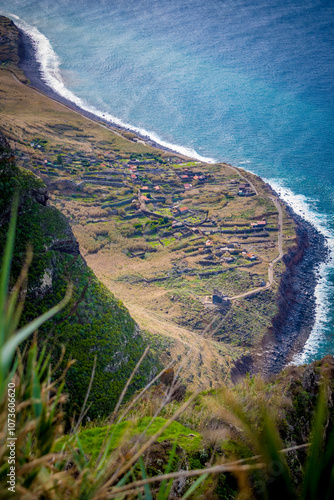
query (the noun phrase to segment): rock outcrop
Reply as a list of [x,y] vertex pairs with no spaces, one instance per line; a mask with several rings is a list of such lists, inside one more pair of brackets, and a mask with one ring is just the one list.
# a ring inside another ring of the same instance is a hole
[[318,265],[325,260],[328,254],[328,250],[325,239],[312,225],[291,211],[296,223],[297,245],[286,254],[283,259],[286,269],[280,281],[277,297],[278,314],[272,319],[272,326],[269,330],[263,344],[263,352],[261,366],[264,373],[279,372],[292,358],[293,354],[301,351],[312,330],[314,324],[316,303],[314,293],[317,282],[316,270]]

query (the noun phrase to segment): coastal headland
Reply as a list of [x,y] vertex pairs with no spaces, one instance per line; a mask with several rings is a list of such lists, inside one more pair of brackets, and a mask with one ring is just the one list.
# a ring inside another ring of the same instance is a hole
[[141,329],[144,338],[165,364],[173,359],[182,360],[189,349],[194,349],[185,380],[189,386],[207,388],[249,372],[273,373],[278,371],[302,348],[312,329],[315,311],[314,291],[316,283],[315,268],[326,256],[326,245],[323,237],[307,222],[294,214],[268,185],[259,177],[225,163],[207,164],[162,148],[147,139],[87,113],[59,96],[43,83],[30,39],[5,18],[0,18],[1,52],[0,91],[2,98],[0,125],[14,152],[17,165],[34,173],[45,182],[51,203],[67,217],[80,248],[80,252],[97,277],[123,302]]

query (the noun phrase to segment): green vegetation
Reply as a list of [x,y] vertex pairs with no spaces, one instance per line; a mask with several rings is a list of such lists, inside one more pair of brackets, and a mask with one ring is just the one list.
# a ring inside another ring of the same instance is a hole
[[[9,498],[68,500],[204,498],[215,500],[331,499],[334,495],[334,360],[331,356],[305,367],[290,367],[269,381],[249,376],[231,388],[227,375],[239,358],[261,343],[276,312],[275,287],[262,291],[252,298],[239,299],[221,309],[205,309],[201,300],[215,288],[230,296],[257,287],[267,274],[268,264],[277,254],[277,233],[255,235],[249,232],[250,220],[266,218],[268,228],[276,228],[277,212],[263,184],[251,174],[243,174],[260,193],[238,196],[239,186],[245,179],[225,164],[206,165],[158,151],[136,141],[133,134],[116,135],[20,85],[11,72],[24,82],[25,77],[18,68],[18,32],[12,23],[0,17],[1,91],[7,93],[0,112],[2,126],[15,145],[16,165],[7,141],[0,135],[0,245],[2,261],[0,287],[0,498],[8,498],[9,457],[8,438],[15,417],[16,491]],[[66,218],[70,220],[87,260],[114,285],[140,316],[142,308],[147,331],[142,334],[125,307],[102,285],[79,254],[78,245]],[[292,220],[284,213],[285,252],[294,244],[295,231]],[[248,268],[241,251],[244,246],[262,256]],[[150,214],[137,204],[143,186],[148,188]],[[47,203],[45,184],[30,171],[36,172],[49,183],[53,203],[66,215]],[[157,355],[172,361],[148,386],[158,369]],[[216,384],[212,390],[192,394],[193,379],[204,388]],[[220,261],[222,254],[234,255],[235,262]],[[275,268],[277,278],[285,271],[282,261]],[[172,218],[172,210],[186,206],[186,213],[177,212]],[[207,338],[198,334],[210,325]],[[153,346],[150,354],[144,349],[146,342]]]
[[[10,208],[14,193],[17,192],[19,197],[19,213],[16,232],[12,271],[10,283],[12,287],[20,273],[25,258],[28,242],[32,249],[33,259],[29,270],[27,297],[21,318],[21,324],[25,324],[38,315],[46,312],[61,300],[64,295],[69,282],[73,283],[73,291],[71,299],[66,308],[51,320],[40,327],[39,333],[42,339],[46,339],[54,360],[60,356],[62,345],[67,348],[61,371],[69,358],[77,359],[77,363],[70,368],[67,378],[66,389],[71,395],[71,411],[78,411],[82,404],[92,371],[95,354],[97,358],[94,383],[91,395],[90,416],[106,415],[113,409],[125,383],[145,347],[145,343],[138,328],[126,309],[96,278],[78,253],[78,246],[64,216],[55,208],[46,205],[46,191],[42,182],[30,172],[17,168],[10,158],[10,150],[5,140],[1,137],[0,166],[0,211],[3,215],[0,233],[0,247],[4,248],[9,221]],[[133,380],[129,394],[144,385],[156,370],[156,363],[150,355]]]
[[[135,436],[139,437],[144,431],[147,436],[151,436],[159,431],[166,423],[166,419],[158,417],[151,423],[151,417],[145,417],[139,419],[134,422],[124,421],[117,425],[90,428],[81,430],[78,434],[84,453],[90,456],[91,462],[95,462],[101,452],[106,435],[110,432],[112,438],[110,442],[110,451],[114,450],[125,439],[131,439]],[[166,440],[172,443],[176,443],[188,452],[199,450],[202,445],[202,439],[200,434],[188,428],[177,422],[172,422],[156,441],[159,443]],[[56,444],[56,451],[60,451],[66,441],[65,437]],[[145,429],[151,424],[147,430]]]
[[[330,356],[307,367],[290,368],[268,383],[257,377],[248,377],[231,389],[225,387],[191,396],[183,403],[179,397],[175,400],[174,371],[169,369],[162,371],[160,386],[145,389],[120,410],[124,391],[110,420],[111,425],[80,428],[93,385],[89,384],[84,404],[77,422],[73,422],[70,434],[65,435],[61,407],[66,399],[63,380],[72,363],[68,363],[59,379],[54,381],[50,355],[44,345],[38,344],[35,337],[22,354],[14,349],[45,321],[65,307],[70,295],[53,309],[16,331],[22,310],[22,292],[26,287],[28,259],[10,296],[8,288],[15,232],[15,208],[14,204],[0,277],[0,421],[3,431],[0,435],[0,474],[1,498],[7,498],[10,490],[12,498],[56,499],[86,499],[129,498],[166,500],[177,492],[182,499],[210,497],[214,500],[243,498],[247,500],[261,499],[316,500],[320,497],[330,500],[334,492],[334,414],[333,410],[334,378],[334,358]],[[7,438],[15,432],[17,439]],[[123,420],[127,414],[132,420]],[[16,461],[10,460],[14,453]]]
[[[198,333],[210,315],[204,302],[215,288],[231,297],[258,287],[268,277],[268,264],[278,255],[277,232],[250,228],[251,221],[266,219],[267,228],[277,229],[277,211],[269,197],[273,194],[254,176],[223,163],[210,165],[151,148],[131,134],[120,136],[101,123],[91,121],[18,83],[5,69],[0,74],[0,91],[7,94],[0,112],[0,123],[8,138],[13,141],[17,166],[32,171],[46,181],[51,204],[66,216],[79,243],[82,256],[106,287],[124,302],[140,327],[157,335],[178,338],[180,325],[189,342],[193,342],[192,333]],[[244,309],[248,308],[251,318],[241,312],[238,304],[231,302],[233,312],[227,318],[225,330],[216,340],[253,349],[253,343],[265,335],[276,308],[275,304],[277,287],[274,283],[270,291],[267,287],[260,298],[241,300]],[[48,247],[41,269],[51,269],[55,258],[65,274],[70,275],[72,264],[79,271],[79,257],[60,256]],[[283,228],[290,237],[284,239],[284,253],[296,244],[293,221],[286,215]],[[214,373],[218,373],[223,381],[231,367],[219,356],[222,367],[200,382],[206,385],[215,382]],[[132,284],[120,279],[137,271],[139,265],[142,281]],[[174,305],[165,298],[180,290],[188,297]],[[220,348],[206,342],[210,354],[204,363],[210,365]],[[28,221],[33,230],[37,221],[49,207],[45,207]],[[51,279],[48,273],[38,276],[36,290],[44,277],[45,285]],[[181,262],[188,271],[175,276],[175,271],[180,271],[174,263]],[[258,257],[252,262],[241,254],[244,249]],[[244,196],[239,196],[239,190],[247,180],[251,181]],[[274,269],[276,283],[283,275],[278,263]],[[223,250],[230,241],[236,246],[232,255]],[[150,283],[149,294],[142,290],[143,282]],[[180,355],[176,342],[170,355]],[[164,349],[162,341],[159,356],[163,359]],[[78,337],[78,331],[74,328],[74,342]],[[92,360],[84,369],[88,374]],[[157,275],[166,281],[154,281]],[[255,311],[260,301],[260,313]],[[199,367],[195,372],[205,374]],[[190,309],[195,304],[193,316]],[[233,349],[233,360],[237,352]]]

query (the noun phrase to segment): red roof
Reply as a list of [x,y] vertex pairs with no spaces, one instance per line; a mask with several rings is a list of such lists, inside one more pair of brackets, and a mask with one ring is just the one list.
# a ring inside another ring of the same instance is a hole
[[182,207],[180,210],[181,212],[189,209],[187,208],[189,207]]
[[253,222],[252,221],[251,226],[262,226],[266,225],[266,221],[255,221],[257,222]]

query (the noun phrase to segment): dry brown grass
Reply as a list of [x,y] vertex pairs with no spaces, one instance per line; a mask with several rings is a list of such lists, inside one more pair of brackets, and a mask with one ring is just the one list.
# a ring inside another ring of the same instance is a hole
[[[229,347],[229,352],[224,344],[201,338],[199,334],[177,324],[182,314],[181,306],[171,302],[168,291],[153,285],[134,285],[117,279],[125,275],[137,275],[148,279],[171,270],[175,262],[181,262],[185,265],[199,268],[198,259],[184,253],[181,247],[189,245],[187,241],[175,242],[166,247],[158,245],[155,253],[147,253],[145,260],[126,257],[126,251],[148,251],[153,250],[144,237],[128,238],[136,219],[129,222],[113,219],[108,208],[104,209],[100,205],[106,197],[110,202],[126,195],[127,187],[113,189],[92,185],[87,185],[74,192],[78,198],[71,197],[72,191],[62,191],[61,185],[53,191],[52,202],[68,217],[80,246],[80,250],[95,273],[117,297],[121,298],[141,327],[157,337],[163,359],[168,360],[164,352],[164,338],[171,344],[170,352],[174,356],[184,356],[190,346],[195,345],[198,353],[193,356],[193,365],[189,372],[192,386],[206,387],[224,380],[234,360],[244,354],[241,348]],[[0,88],[8,96],[0,111],[0,124],[12,139],[12,144],[32,158],[42,160],[46,156],[26,143],[37,136],[48,140],[48,150],[58,149],[64,152],[78,151],[102,159],[115,157],[115,150],[119,150],[125,156],[132,152],[145,153],[155,151],[145,145],[130,141],[99,124],[91,121],[16,81],[10,73],[2,70],[0,74]],[[256,217],[261,217],[269,208],[276,212],[275,206],[269,201],[263,183],[253,176],[249,176],[265,200],[266,206],[259,204],[257,197],[247,198],[235,197],[226,201],[225,193],[231,190],[228,179],[219,184],[196,187],[182,200],[181,204],[209,210],[211,215],[247,224],[247,220],[240,217],[240,213],[253,210]],[[252,268],[250,272],[262,278],[267,276],[268,262],[277,256],[277,246],[266,246],[249,238],[246,245],[256,253],[261,252],[262,263]],[[224,177],[237,178],[237,171],[224,164],[209,166],[219,179]],[[234,242],[239,238],[223,234],[210,236],[218,244],[226,244],[231,238]],[[61,178],[76,179],[75,174],[64,170]],[[57,126],[65,124],[73,128],[59,134]],[[290,241],[284,240],[284,249],[294,244],[293,234]],[[270,239],[276,245],[277,234],[273,233]],[[290,225],[291,219],[285,213],[285,223]],[[106,222],[86,223],[95,219],[102,219]],[[200,165],[193,170],[201,171],[207,167]],[[78,167],[77,171],[83,173],[84,169]],[[80,134],[88,137],[79,139]],[[277,219],[273,214],[272,221]]]
[[197,387],[206,388],[217,385],[226,379],[226,375],[233,365],[235,360],[243,354],[243,349],[235,347],[228,346],[223,343],[218,344],[209,338],[204,338],[200,332],[195,332],[177,325],[174,320],[180,313],[180,306],[170,300],[169,292],[154,285],[140,284],[133,284],[117,281],[111,278],[118,275],[121,269],[125,264],[128,272],[141,274],[151,262],[151,271],[159,268],[154,266],[154,255],[151,261],[143,261],[139,259],[131,259],[131,264],[127,265],[128,259],[122,254],[111,255],[103,250],[97,254],[86,256],[87,264],[94,269],[97,276],[115,295],[121,299],[141,328],[156,336],[157,341],[164,345],[164,338],[170,341],[169,347],[170,355],[162,353],[163,362],[167,362],[171,359],[183,359],[190,348],[195,348],[187,372],[187,384],[193,388]]
[[[125,138],[103,125],[88,119],[60,104],[48,98],[42,94],[22,84],[7,70],[0,70],[0,90],[6,93],[6,99],[2,101],[0,113],[0,124],[4,131],[16,141],[26,139],[30,140],[38,134],[49,140],[51,144],[59,144],[59,132],[51,127],[65,123],[75,130],[62,133],[61,142],[63,147],[78,149],[90,153],[94,151],[92,147],[93,143],[105,143],[99,145],[99,149],[106,150],[112,148],[120,150],[124,153],[143,153],[152,152],[152,148],[139,143],[135,143]],[[85,129],[85,135],[89,136],[89,140],[78,140],[75,134],[79,133],[75,129]]]

